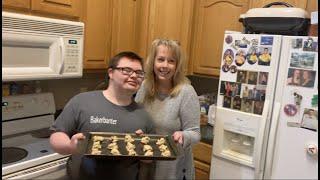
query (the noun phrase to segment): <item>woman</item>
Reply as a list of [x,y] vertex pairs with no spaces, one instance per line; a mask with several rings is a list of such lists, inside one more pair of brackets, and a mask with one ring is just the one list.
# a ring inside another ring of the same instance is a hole
[[[176,41],[163,39],[156,39],[153,42],[146,64],[146,69],[145,79],[141,87],[136,96],[136,102],[143,103],[146,109],[151,115],[154,121],[155,130],[157,134],[172,135],[173,139],[177,142],[180,150],[180,154],[175,161],[155,161],[155,169],[153,175],[148,177],[143,177],[146,179],[194,179],[194,169],[191,145],[198,143],[200,139],[200,107],[197,94],[184,74],[184,57],[181,51],[181,48]],[[142,165],[142,171],[144,171],[145,166]]]

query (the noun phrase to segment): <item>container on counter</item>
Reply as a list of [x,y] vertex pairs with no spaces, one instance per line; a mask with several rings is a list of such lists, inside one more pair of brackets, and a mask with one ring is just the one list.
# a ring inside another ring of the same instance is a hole
[[10,84],[3,84],[2,87],[2,96],[9,96],[10,94]]

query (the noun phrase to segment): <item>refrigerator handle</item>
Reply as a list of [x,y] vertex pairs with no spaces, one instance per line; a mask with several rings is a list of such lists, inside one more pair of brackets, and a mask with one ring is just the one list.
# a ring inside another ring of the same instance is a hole
[[263,165],[264,161],[262,161],[263,153],[263,142],[265,131],[265,127],[269,112],[270,107],[269,106],[269,100],[265,100],[265,107],[263,111],[262,118],[262,122],[260,128],[261,129],[259,132],[259,139],[257,145],[258,149],[257,147],[256,157],[255,160],[256,158],[255,165],[256,163],[255,174],[255,179],[262,179],[263,173]]
[[279,117],[280,113],[281,105],[279,102],[276,102],[274,108],[274,112],[273,110],[271,125],[270,129],[268,145],[267,149],[266,160],[266,165],[265,169],[264,178],[269,179],[271,178],[272,168],[273,158],[275,146],[276,138],[276,134],[278,126]]

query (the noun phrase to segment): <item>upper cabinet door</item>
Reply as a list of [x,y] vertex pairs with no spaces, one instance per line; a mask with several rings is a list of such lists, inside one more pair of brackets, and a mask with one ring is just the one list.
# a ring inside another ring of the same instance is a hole
[[[252,0],[250,2],[250,8],[261,8],[266,5],[273,2],[285,2],[295,7],[299,8],[306,9],[307,5],[307,2],[308,0]],[[284,6],[276,6],[279,7],[286,7]],[[308,1],[316,1],[314,0],[310,0]]]
[[111,57],[122,51],[132,51],[136,52],[138,48],[137,46],[138,38],[137,40],[139,21],[139,7],[141,3],[140,0],[113,0],[112,24],[111,49]]
[[106,69],[108,65],[108,61],[110,57],[111,41],[111,26],[112,10],[112,6],[111,1],[101,0],[86,0],[84,16],[83,20],[85,24],[85,36],[84,43],[85,41],[84,52],[84,69]]
[[4,9],[11,9],[26,10],[30,10],[30,8],[31,0],[2,0],[2,4]]
[[67,17],[79,18],[81,15],[81,0],[32,0],[31,5],[31,10],[39,12],[52,14],[56,15],[69,16]]
[[[190,53],[190,48],[189,48],[191,36],[192,22],[192,8],[194,4],[194,0],[151,0],[150,4],[149,27],[147,45],[147,49],[148,51],[153,40],[159,38],[166,38],[176,40],[180,42],[182,48],[185,53]],[[185,69],[187,69],[187,61],[186,63]]]
[[223,41],[225,30],[238,31],[242,31],[243,28],[242,25],[239,21],[239,16],[247,11],[249,6],[249,0],[201,0],[196,2],[196,9],[194,29],[193,39],[192,46],[192,51],[193,73],[211,75],[218,76],[220,71],[220,67],[221,57],[223,45]]

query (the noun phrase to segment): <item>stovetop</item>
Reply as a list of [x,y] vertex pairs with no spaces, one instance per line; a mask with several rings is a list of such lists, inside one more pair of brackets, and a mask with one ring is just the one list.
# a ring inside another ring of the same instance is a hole
[[[43,139],[39,139],[39,141],[34,143],[21,145],[17,146],[9,146],[3,145],[3,147],[17,147],[23,149],[27,151],[27,156],[22,159],[18,161],[7,164],[2,164],[2,167],[9,166],[13,164],[20,163],[26,161],[44,156],[51,154],[55,153],[54,152],[51,148],[49,143],[49,139],[47,138]],[[3,154],[4,156],[6,155],[4,154]]]
[[[26,156],[22,159],[15,162],[10,163],[6,164],[2,164],[2,171],[3,175],[6,174],[24,169],[30,167],[38,165],[55,160],[60,158],[65,157],[65,156],[54,152],[50,146],[49,139],[50,138],[39,138],[32,136],[33,135],[29,133],[27,134],[26,134],[4,138],[2,138],[2,148],[7,147],[16,147],[21,148],[27,151],[27,156]],[[5,154],[2,155],[5,156]]]

